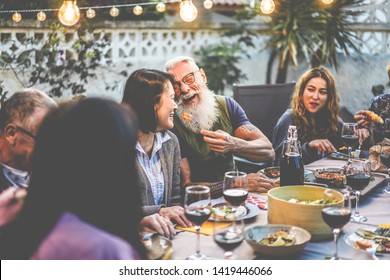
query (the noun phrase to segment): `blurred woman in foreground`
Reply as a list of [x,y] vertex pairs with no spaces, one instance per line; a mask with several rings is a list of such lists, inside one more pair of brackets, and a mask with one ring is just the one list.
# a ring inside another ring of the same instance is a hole
[[92,98],[70,105],[64,105],[49,115],[42,125],[38,133],[32,161],[32,174],[29,191],[25,204],[19,216],[12,222],[2,229],[0,240],[0,259],[136,259],[145,258],[144,247],[139,239],[137,226],[142,216],[139,191],[135,177],[135,144],[137,140],[137,124],[134,115],[128,110],[113,102]]

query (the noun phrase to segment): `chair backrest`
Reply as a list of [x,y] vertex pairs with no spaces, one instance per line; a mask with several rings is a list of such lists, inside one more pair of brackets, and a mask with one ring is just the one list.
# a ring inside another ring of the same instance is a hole
[[256,126],[272,141],[273,130],[279,118],[289,107],[292,94],[295,83],[285,83],[287,84],[253,85],[247,86],[235,85],[233,86],[234,98],[243,108],[252,124]]

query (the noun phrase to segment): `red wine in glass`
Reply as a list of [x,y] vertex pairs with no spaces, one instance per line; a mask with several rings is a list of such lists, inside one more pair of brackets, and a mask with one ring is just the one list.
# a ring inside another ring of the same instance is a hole
[[341,228],[346,224],[348,223],[351,217],[351,210],[347,208],[333,207],[326,207],[322,209],[322,217],[326,224],[330,226],[332,228]]
[[344,143],[347,147],[352,147],[356,145],[357,145],[358,141],[358,136],[354,135],[342,135],[342,139]]
[[214,240],[217,244],[219,246],[226,251],[231,251],[233,250],[237,247],[243,242],[244,238],[243,234],[241,234],[229,231],[230,230],[226,230],[221,232],[217,232],[214,236]]
[[187,209],[186,208],[185,213],[186,218],[194,224],[199,226],[203,224],[206,220],[207,221],[211,214],[211,209],[206,207],[204,208],[191,209]]
[[245,189],[240,189],[237,188],[233,189],[228,189],[223,192],[224,198],[227,202],[232,204],[235,205],[239,205],[243,203],[247,198],[248,194],[248,191]]
[[365,174],[357,174],[353,175],[347,175],[347,184],[355,190],[360,190],[367,186],[369,184],[370,180],[370,176]]

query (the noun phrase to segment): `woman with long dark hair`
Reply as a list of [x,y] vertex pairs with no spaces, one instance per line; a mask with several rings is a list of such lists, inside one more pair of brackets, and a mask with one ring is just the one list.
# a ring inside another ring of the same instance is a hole
[[274,165],[278,165],[280,161],[283,144],[287,137],[287,130],[290,125],[294,125],[297,127],[298,137],[302,145],[302,150],[303,160],[305,164],[309,163],[324,156],[324,155],[335,151],[344,145],[341,138],[342,119],[339,116],[339,97],[336,89],[334,77],[325,67],[311,68],[301,76],[296,84],[292,97],[291,106],[280,118],[274,129],[273,138],[273,145],[276,155]]
[[64,105],[50,114],[44,121],[38,132],[32,162],[32,175],[25,204],[18,217],[2,229],[0,240],[0,254],[3,259],[134,259],[145,258],[145,251],[138,234],[138,225],[142,217],[142,211],[140,203],[140,193],[137,184],[135,168],[135,146],[137,139],[137,122],[133,113],[120,105],[110,101],[95,98],[91,98],[69,105]]
[[[177,106],[174,100],[174,92],[170,75],[160,71],[152,69],[140,69],[133,72],[126,81],[122,102],[131,106],[138,116],[139,121],[138,142],[136,147],[137,159],[136,165],[138,178],[142,193],[143,209],[147,215],[157,213],[166,218],[175,221],[182,226],[186,227],[191,225],[184,215],[184,210],[182,206],[180,187],[180,149],[178,139],[169,129],[173,129],[173,117]],[[170,232],[171,238],[175,232]]]

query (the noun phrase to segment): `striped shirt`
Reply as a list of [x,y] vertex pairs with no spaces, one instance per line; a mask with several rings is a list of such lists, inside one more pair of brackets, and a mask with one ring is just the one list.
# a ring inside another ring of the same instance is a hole
[[164,178],[162,170],[160,158],[158,152],[161,148],[163,143],[171,139],[171,138],[167,133],[157,132],[154,139],[153,148],[150,159],[145,152],[138,141],[136,145],[137,159],[141,165],[147,176],[149,180],[154,198],[155,204],[158,205],[163,204],[164,196]]

